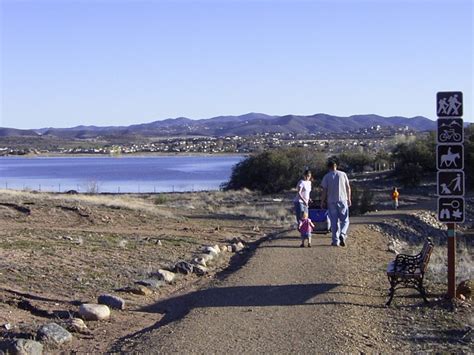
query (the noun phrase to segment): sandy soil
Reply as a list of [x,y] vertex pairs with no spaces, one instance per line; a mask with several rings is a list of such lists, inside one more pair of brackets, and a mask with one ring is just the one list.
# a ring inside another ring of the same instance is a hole
[[[166,352],[278,352],[386,352],[428,350],[468,352],[473,350],[470,343],[472,320],[469,303],[452,304],[444,299],[445,286],[434,282],[428,282],[432,303],[424,306],[414,291],[401,292],[390,309],[384,307],[388,285],[385,275],[385,266],[395,255],[387,251],[387,236],[383,231],[369,227],[387,220],[387,213],[383,211],[353,220],[348,248],[332,248],[328,236],[315,237],[313,248],[299,249],[296,231],[288,229],[293,219],[289,210],[289,196],[258,196],[248,192],[104,196],[21,193],[0,191],[0,336],[4,341],[16,337],[34,338],[38,326],[53,321],[62,324],[77,313],[79,303],[94,301],[101,293],[113,293],[127,300],[127,310],[113,312],[110,321],[86,323],[90,331],[85,334],[74,333],[74,340],[59,349],[49,348],[49,352],[70,351],[99,354],[107,351]],[[245,241],[249,248],[241,254],[223,253],[208,276],[181,275],[175,283],[155,290],[148,297],[115,291],[181,260],[189,260],[206,245],[227,244],[235,237]]]

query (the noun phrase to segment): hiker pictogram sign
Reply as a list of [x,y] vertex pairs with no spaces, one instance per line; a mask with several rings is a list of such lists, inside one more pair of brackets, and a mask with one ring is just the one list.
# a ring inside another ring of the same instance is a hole
[[451,223],[463,223],[465,216],[465,207],[464,198],[460,197],[440,197],[438,200],[438,219],[440,222]]
[[452,92],[437,92],[437,117],[459,117],[463,116],[463,96],[462,92],[456,91]]
[[437,139],[438,143],[463,143],[464,137],[463,120],[459,118],[441,118],[437,120]]
[[437,147],[437,170],[462,170],[464,167],[464,153],[462,144],[453,144],[443,145],[439,144]]
[[463,171],[439,171],[437,175],[437,180],[438,196],[457,196],[461,197],[464,196],[465,190],[465,176]]

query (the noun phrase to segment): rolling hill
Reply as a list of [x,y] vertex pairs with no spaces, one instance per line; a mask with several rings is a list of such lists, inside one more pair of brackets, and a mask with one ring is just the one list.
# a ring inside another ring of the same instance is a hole
[[386,117],[375,115],[356,115],[348,117],[342,117],[325,114],[318,114],[307,116],[294,115],[274,116],[258,113],[250,113],[239,116],[221,116],[208,119],[202,119],[194,120],[183,117],[127,126],[109,126],[105,127],[91,126],[80,126],[69,128],[46,128],[35,130],[22,130],[6,128],[0,128],[0,136],[29,136],[33,135],[52,136],[67,139],[88,139],[100,137],[135,136],[149,137],[156,136],[179,136],[192,135],[215,136],[229,136],[233,135],[246,136],[265,133],[321,134],[352,132],[378,125],[385,127],[407,127],[414,130],[421,131],[436,130],[436,122],[421,116],[409,118],[396,116],[392,117]]

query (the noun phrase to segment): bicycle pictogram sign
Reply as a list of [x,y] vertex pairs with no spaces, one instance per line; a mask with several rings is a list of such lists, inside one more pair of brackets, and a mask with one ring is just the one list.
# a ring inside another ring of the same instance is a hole
[[463,120],[459,118],[440,118],[437,122],[437,137],[438,143],[463,143],[464,139],[464,127]]

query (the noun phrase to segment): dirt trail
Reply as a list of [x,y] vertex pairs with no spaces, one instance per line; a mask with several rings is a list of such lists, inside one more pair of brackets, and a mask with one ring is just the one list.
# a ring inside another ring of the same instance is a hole
[[[429,285],[431,305],[425,307],[415,291],[404,293],[416,297],[396,297],[392,308],[384,308],[388,286],[384,270],[394,254],[387,252],[388,235],[383,228],[373,228],[371,224],[393,224],[421,208],[431,208],[432,201],[422,200],[425,205],[419,205],[420,199],[399,211],[386,210],[351,219],[348,248],[330,247],[330,235],[314,236],[313,248],[300,248],[297,231],[284,232],[255,246],[255,239],[287,227],[291,217],[280,202],[268,198],[263,206],[251,206],[248,201],[256,202],[261,198],[242,191],[240,197],[235,194],[199,194],[188,196],[169,196],[168,214],[182,216],[177,220],[147,212],[157,206],[150,196],[144,209],[114,209],[99,203],[83,205],[91,210],[92,219],[70,215],[68,211],[53,212],[58,201],[46,195],[21,194],[15,198],[20,206],[35,198],[31,214],[27,216],[8,207],[0,209],[0,224],[2,263],[0,298],[0,324],[12,323],[12,331],[0,327],[0,338],[33,337],[39,325],[51,321],[51,316],[33,313],[20,307],[20,301],[31,301],[33,305],[49,311],[77,312],[77,302],[95,300],[98,295],[130,284],[157,269],[182,259],[188,260],[205,245],[226,244],[237,235],[251,246],[243,255],[225,253],[206,277],[180,275],[176,283],[156,290],[151,296],[124,295],[128,304],[125,311],[114,311],[109,322],[87,322],[91,333],[86,337],[79,335],[61,349],[47,349],[50,353],[71,351],[82,353],[126,352],[135,353],[224,353],[294,353],[381,352],[386,353],[436,350],[440,352],[472,353],[471,331],[474,326],[469,307],[452,312],[448,303],[442,299],[444,285]],[[127,199],[132,207],[144,201]],[[222,207],[230,197],[237,200]],[[194,205],[183,214],[183,206]]]
[[358,218],[353,218],[347,248],[331,247],[330,235],[314,236],[312,248],[299,248],[299,239],[296,231],[287,232],[279,237],[260,244],[246,264],[223,280],[202,289],[180,295],[157,303],[141,311],[164,314],[163,318],[154,326],[124,340],[112,350],[135,351],[142,353],[318,353],[376,352],[387,353],[429,350],[467,352],[471,351],[469,327],[465,330],[454,313],[446,310],[438,298],[427,308],[413,290],[408,292],[409,297],[397,297],[395,307],[384,308],[388,286],[385,274],[385,266],[394,256],[387,252],[387,238],[369,228],[369,224],[378,223],[389,217],[412,213],[411,210],[377,212]]
[[[289,232],[276,239],[264,242],[258,247],[250,260],[237,272],[207,288],[172,298],[146,308],[145,312],[157,312],[166,314],[154,329],[132,338],[121,350],[171,352],[222,353],[227,351],[236,352],[353,352],[394,351],[392,334],[384,333],[387,311],[384,307],[387,285],[383,270],[391,255],[386,252],[386,241],[367,228],[367,216],[364,220],[353,218],[348,247],[330,247],[330,235],[313,237],[313,248],[300,248],[296,230]],[[373,223],[380,217],[372,216]]]

